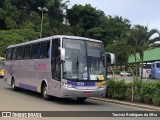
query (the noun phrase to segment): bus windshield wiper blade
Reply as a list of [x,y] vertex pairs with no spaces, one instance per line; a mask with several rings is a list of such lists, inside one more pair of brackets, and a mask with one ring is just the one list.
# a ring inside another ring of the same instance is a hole
[[76,69],[78,79],[79,81],[79,60],[77,55]]

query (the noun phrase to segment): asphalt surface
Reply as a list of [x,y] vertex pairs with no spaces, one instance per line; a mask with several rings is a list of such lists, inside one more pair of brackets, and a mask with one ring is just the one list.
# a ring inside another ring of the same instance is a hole
[[[73,99],[65,99],[55,98],[53,97],[51,101],[46,101],[42,99],[41,100],[41,95],[37,93],[21,89],[17,91],[12,91],[10,87],[11,86],[6,85],[6,84],[1,78],[0,81],[0,111],[47,111],[93,111],[119,111],[136,111],[150,111],[154,109],[142,108],[138,108],[135,106],[126,106],[126,105],[114,102],[106,101],[102,99],[97,100],[97,98],[92,99],[94,98],[87,99],[84,103],[80,103]],[[89,117],[66,117],[64,118],[63,116],[55,117],[53,119],[70,120],[75,119],[98,120],[100,119],[105,120],[111,119],[116,120],[120,119],[125,120],[132,119],[130,120],[136,119],[133,117],[92,117],[92,115]],[[46,117],[48,118],[22,118],[20,119],[26,120],[30,119],[37,120],[49,119],[51,120],[52,118]],[[137,119],[146,120],[146,119],[150,120],[151,118],[157,120],[159,120],[159,118],[155,117],[142,117],[140,118],[136,118]],[[19,120],[19,118],[10,118],[12,120]],[[0,118],[0,119],[8,120],[9,118]],[[98,116],[98,112],[97,112],[97,116]]]

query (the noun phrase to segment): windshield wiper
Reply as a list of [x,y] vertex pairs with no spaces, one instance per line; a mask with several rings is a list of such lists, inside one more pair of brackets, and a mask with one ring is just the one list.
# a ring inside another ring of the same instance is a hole
[[78,79],[79,81],[79,60],[77,55],[76,69],[76,71]]

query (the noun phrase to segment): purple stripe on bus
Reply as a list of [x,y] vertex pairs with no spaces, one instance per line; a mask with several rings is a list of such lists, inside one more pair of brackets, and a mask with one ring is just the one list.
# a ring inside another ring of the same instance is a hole
[[69,80],[67,80],[67,84],[71,84],[75,86],[95,86],[97,84],[94,82],[76,82]]
[[19,87],[22,88],[29,90],[36,91],[37,91],[37,87],[36,86],[32,86],[20,83],[19,82]]

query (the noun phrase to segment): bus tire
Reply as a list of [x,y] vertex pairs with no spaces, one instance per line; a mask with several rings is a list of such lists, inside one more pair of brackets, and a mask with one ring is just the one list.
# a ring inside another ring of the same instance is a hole
[[11,87],[13,91],[16,91],[17,89],[16,85],[15,87],[15,82],[14,77],[11,81]]
[[152,79],[151,73],[149,76],[149,79]]
[[42,87],[42,98],[45,100],[49,100],[50,97],[47,93],[47,85],[45,83]]
[[76,99],[78,100],[76,101],[80,102],[84,102],[87,98],[88,97],[81,97]]

